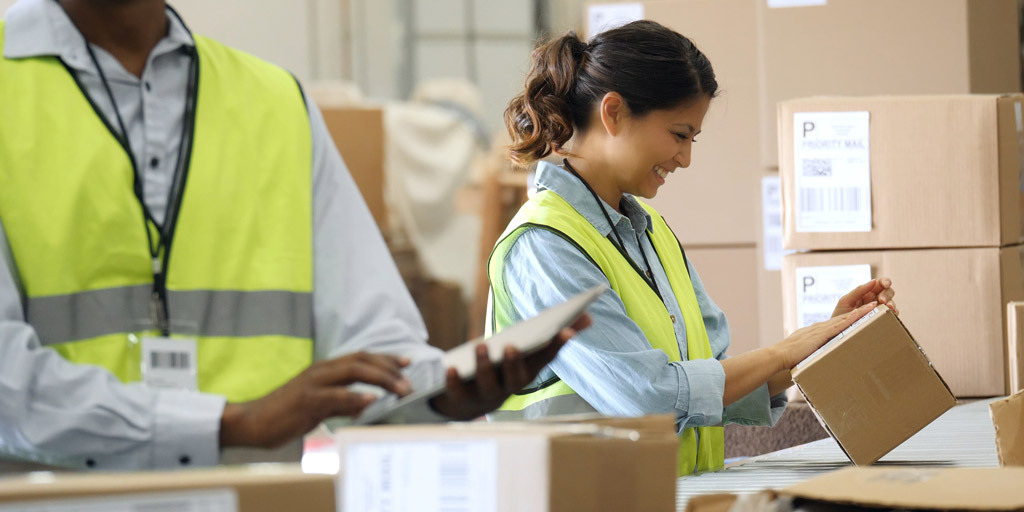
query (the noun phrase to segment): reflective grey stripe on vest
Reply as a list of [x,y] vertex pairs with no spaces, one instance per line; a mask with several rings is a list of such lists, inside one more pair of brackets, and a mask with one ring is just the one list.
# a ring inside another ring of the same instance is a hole
[[[186,335],[236,337],[279,335],[301,338],[312,338],[312,295],[308,293],[281,291],[245,291],[194,290],[168,292],[171,331]],[[65,295],[29,298],[27,302],[27,318],[45,346],[113,334],[150,330],[154,326],[150,309],[151,285],[140,285],[128,287],[103,289]]]
[[530,405],[521,410],[497,410],[487,415],[488,421],[517,421],[537,419],[545,417],[564,415],[589,414],[598,412],[590,404],[577,394],[573,393],[567,395],[555,396]]

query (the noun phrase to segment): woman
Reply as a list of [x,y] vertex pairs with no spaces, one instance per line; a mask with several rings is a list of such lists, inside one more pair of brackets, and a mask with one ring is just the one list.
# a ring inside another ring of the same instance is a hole
[[681,246],[660,215],[635,197],[652,198],[675,170],[689,166],[691,149],[718,85],[709,61],[687,38],[652,21],[639,21],[597,35],[588,45],[571,33],[536,49],[524,92],[512,100],[505,114],[514,162],[524,165],[554,153],[564,156],[561,167],[541,161],[537,171],[538,194],[521,209],[495,247],[487,267],[493,291],[487,326],[495,332],[601,282],[612,286],[590,309],[593,327],[572,340],[530,386],[508,400],[491,419],[519,419],[561,414],[591,412],[622,416],[674,412],[681,437],[679,468],[680,475],[723,467],[722,425],[729,422],[753,425],[774,425],[784,410],[791,368],[879,303],[891,304],[893,293],[889,279],[872,280],[842,297],[831,320],[800,329],[776,345],[726,358],[730,330],[722,311],[709,299],[694,268],[687,263]]

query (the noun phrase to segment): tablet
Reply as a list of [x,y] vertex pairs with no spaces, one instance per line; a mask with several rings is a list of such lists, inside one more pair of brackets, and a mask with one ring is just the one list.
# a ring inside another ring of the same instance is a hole
[[[482,344],[488,347],[488,354],[495,365],[501,364],[506,346],[514,346],[524,356],[537,352],[546,347],[562,328],[568,327],[586,310],[589,305],[608,289],[608,285],[601,284],[547,309],[536,316],[513,325],[486,339],[481,337],[462,344],[443,354],[442,361],[445,368],[454,367],[465,382],[475,379],[476,365],[476,346]],[[443,382],[429,389],[418,390],[396,401],[388,400],[379,400],[366,408],[362,414],[353,420],[354,425],[365,425],[402,422],[406,410],[421,409],[425,402],[443,393],[447,386]]]

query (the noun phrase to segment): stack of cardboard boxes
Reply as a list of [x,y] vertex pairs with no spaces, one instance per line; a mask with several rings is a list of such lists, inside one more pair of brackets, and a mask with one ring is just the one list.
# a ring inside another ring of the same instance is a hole
[[783,189],[784,247],[808,251],[784,257],[783,280],[786,327],[790,331],[829,317],[837,299],[854,286],[875,277],[890,277],[897,290],[896,300],[904,320],[914,327],[919,343],[958,398],[1002,395],[1008,391],[1008,360],[1006,356],[1006,304],[1024,297],[1022,269],[1024,230],[1024,126],[1021,95],[954,95],[950,96],[824,97],[787,101],[779,104],[780,158]]

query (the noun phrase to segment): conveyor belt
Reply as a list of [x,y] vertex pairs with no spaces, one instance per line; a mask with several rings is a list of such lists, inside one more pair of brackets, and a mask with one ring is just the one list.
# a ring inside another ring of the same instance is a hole
[[[786,487],[830,471],[852,465],[834,440],[828,438],[746,460],[719,472],[690,477],[680,478],[677,485],[677,510],[684,511],[688,500],[695,495],[721,493],[750,493],[765,489]],[[998,466],[993,427],[989,411],[989,399],[955,407],[881,459],[877,465],[900,465],[958,467],[991,467]]]

